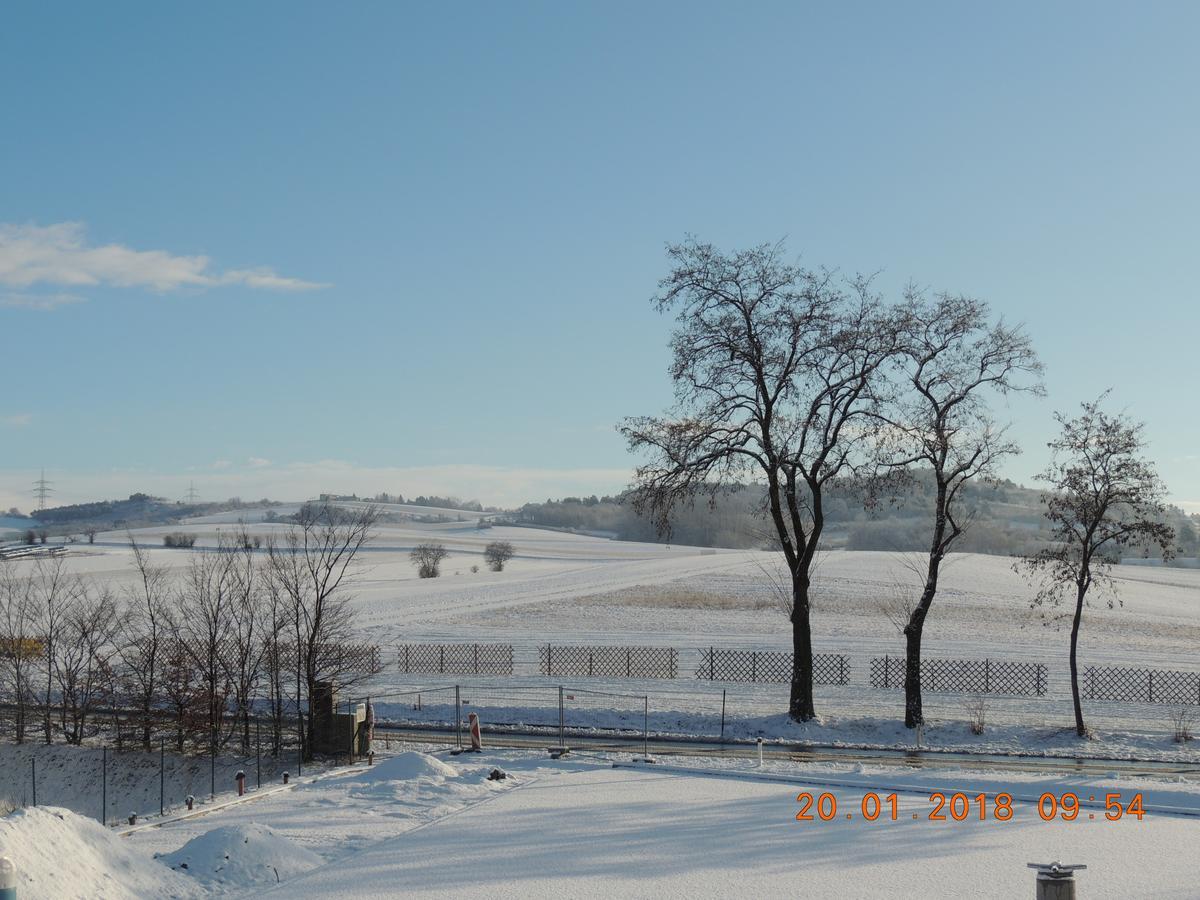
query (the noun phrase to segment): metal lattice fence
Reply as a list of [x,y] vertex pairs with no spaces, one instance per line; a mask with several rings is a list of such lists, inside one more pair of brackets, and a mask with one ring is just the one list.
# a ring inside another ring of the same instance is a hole
[[1126,702],[1141,702],[1155,704],[1200,704],[1200,673],[1179,671],[1117,667],[1089,666],[1084,670],[1083,687],[1084,698],[1090,700]]
[[398,646],[398,658],[400,670],[405,673],[444,674],[513,675],[513,646],[508,644],[483,644],[447,643],[443,644],[406,644]]
[[678,675],[678,651],[673,648],[638,646],[583,646],[547,644],[539,647],[539,670],[542,675],[632,678],[673,679]]
[[[793,654],[789,652],[771,651],[738,650],[710,648],[703,652],[701,661],[696,670],[696,678],[713,681],[761,683],[791,683],[793,666]],[[849,683],[850,665],[848,657],[840,654],[815,654],[813,658],[813,682],[819,685],[845,685]]]
[[[1045,696],[1047,689],[1047,670],[1044,664],[990,659],[927,658],[921,660],[921,685],[924,692],[936,693],[994,694],[1020,696]],[[870,684],[875,688],[900,690],[904,688],[906,661],[904,657],[872,657],[870,665]]]

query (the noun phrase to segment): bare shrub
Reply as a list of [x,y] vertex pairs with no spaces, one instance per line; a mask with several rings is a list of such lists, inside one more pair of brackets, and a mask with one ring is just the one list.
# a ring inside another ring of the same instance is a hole
[[499,572],[503,570],[505,563],[515,555],[515,549],[511,543],[506,541],[495,541],[487,544],[484,553],[485,559],[492,571]]
[[968,699],[966,707],[969,718],[969,726],[971,733],[978,736],[984,733],[986,722],[986,697],[980,693]]
[[438,543],[422,543],[413,548],[410,554],[410,560],[417,568],[419,578],[437,578],[440,574],[440,565],[449,553],[443,545]]
[[1169,710],[1168,716],[1173,732],[1173,740],[1177,743],[1185,743],[1193,740],[1192,727],[1194,720],[1194,709],[1188,706],[1180,705]]
[[174,532],[163,535],[163,546],[169,548],[192,548],[196,540],[196,535],[182,532]]

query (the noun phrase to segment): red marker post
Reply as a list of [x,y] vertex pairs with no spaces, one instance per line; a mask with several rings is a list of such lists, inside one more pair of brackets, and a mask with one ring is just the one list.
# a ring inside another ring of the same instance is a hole
[[470,740],[471,744],[470,750],[473,752],[481,752],[482,748],[481,739],[481,733],[479,719],[477,713],[471,712],[468,716]]

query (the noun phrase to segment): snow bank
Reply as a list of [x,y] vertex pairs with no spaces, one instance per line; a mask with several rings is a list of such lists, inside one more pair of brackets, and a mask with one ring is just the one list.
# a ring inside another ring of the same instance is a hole
[[317,854],[292,842],[265,825],[249,823],[215,828],[192,839],[175,852],[159,857],[162,863],[191,876],[204,885],[218,884],[227,887],[248,887],[256,885],[277,883],[321,865],[323,861]]
[[18,876],[18,896],[24,900],[123,900],[127,898],[181,898],[198,896],[200,892],[194,883],[135,848],[97,822],[61,808],[39,807],[16,811],[0,819],[0,849],[16,863]]
[[414,751],[406,751],[365,770],[355,777],[365,781],[380,780],[408,780],[420,778],[449,778],[458,777],[459,773],[454,767],[430,755]]

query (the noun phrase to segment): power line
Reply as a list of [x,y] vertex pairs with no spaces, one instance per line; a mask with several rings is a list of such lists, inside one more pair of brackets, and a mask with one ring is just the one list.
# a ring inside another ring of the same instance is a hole
[[55,492],[51,486],[54,482],[46,481],[44,467],[41,471],[41,477],[33,482],[33,488],[32,492],[37,498],[37,508],[34,512],[40,512],[46,510],[46,502],[49,495]]

